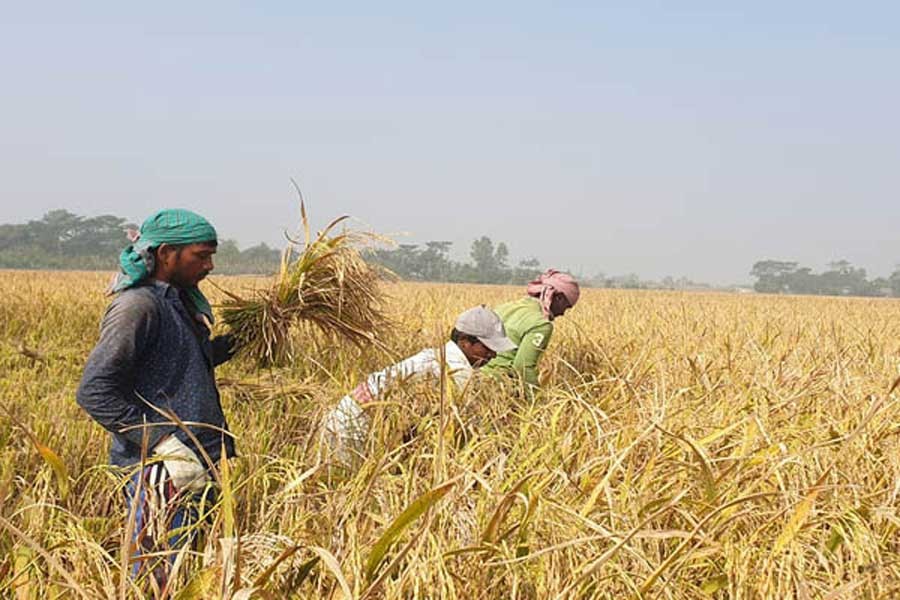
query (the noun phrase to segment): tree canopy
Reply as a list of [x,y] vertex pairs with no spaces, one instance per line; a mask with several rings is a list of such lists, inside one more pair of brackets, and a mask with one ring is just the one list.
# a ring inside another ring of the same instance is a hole
[[[113,270],[117,268],[118,255],[128,243],[125,230],[138,227],[124,218],[111,215],[102,215],[94,217],[79,216],[66,210],[54,210],[47,213],[40,219],[21,224],[0,224],[0,268],[82,269],[87,270]],[[216,258],[216,271],[222,273],[266,273],[275,271],[279,265],[280,251],[263,244],[240,250],[235,240],[220,240]]]
[[800,267],[797,262],[766,259],[759,261],[754,264],[750,273],[756,280],[754,288],[757,292],[772,293],[869,296],[900,295],[900,267],[888,279],[882,278],[867,279],[866,269],[854,267],[848,260],[840,260],[829,263],[827,270],[820,273],[814,273],[810,268]]
[[513,268],[508,263],[510,254],[507,245],[502,242],[496,244],[487,236],[483,236],[473,241],[469,255],[472,262],[464,263],[452,260],[449,256],[453,242],[443,241],[428,241],[423,246],[416,244],[402,244],[393,249],[374,249],[369,255],[371,260],[389,269],[402,278],[411,280],[502,284],[513,283],[523,283],[536,277],[541,272],[539,260],[532,257],[523,260]]
[[[21,224],[0,224],[0,268],[111,270],[117,269],[118,255],[127,244],[126,229],[138,227],[124,218],[113,215],[90,217],[80,216],[65,210],[55,210],[47,213],[40,219]],[[421,246],[417,244],[402,244],[394,249],[380,249],[371,251],[367,258],[388,268],[404,279],[428,281],[449,281],[487,283],[520,283],[535,277],[540,271],[540,264],[536,258],[525,259],[515,267],[509,267],[509,250],[504,242],[496,244],[486,235],[473,242],[470,254],[473,263],[460,263],[449,258],[452,241],[430,241]],[[262,243],[242,250],[234,239],[220,239],[215,261],[217,273],[230,274],[252,273],[262,274],[275,272],[280,266],[280,250]]]

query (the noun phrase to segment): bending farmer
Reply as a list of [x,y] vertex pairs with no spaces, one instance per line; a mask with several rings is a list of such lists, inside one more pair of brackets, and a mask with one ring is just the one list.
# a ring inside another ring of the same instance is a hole
[[500,305],[495,309],[503,321],[507,334],[517,347],[511,351],[501,352],[484,368],[485,372],[495,372],[511,371],[520,375],[530,391],[538,386],[538,374],[537,365],[548,345],[554,328],[553,320],[561,316],[576,304],[580,295],[579,285],[571,275],[553,269],[549,269],[527,285],[526,290],[527,296],[518,300]]
[[[347,395],[326,415],[323,425],[323,444],[330,452],[338,463],[344,466],[353,466],[362,455],[370,423],[369,418],[364,412],[365,405],[380,397],[389,387],[403,381],[427,377],[439,377],[441,373],[441,352],[437,349],[429,348],[383,370],[368,376],[354,391]],[[459,316],[444,349],[444,356],[447,370],[456,386],[461,389],[466,385],[474,370],[487,363],[499,352],[509,351],[516,346],[507,338],[501,319],[495,312],[483,305],[466,311]]]

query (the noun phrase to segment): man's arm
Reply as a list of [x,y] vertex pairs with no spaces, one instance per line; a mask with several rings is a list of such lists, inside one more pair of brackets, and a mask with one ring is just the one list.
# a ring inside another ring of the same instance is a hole
[[[165,418],[148,407],[134,395],[133,387],[138,359],[158,332],[158,312],[153,298],[133,293],[116,297],[107,309],[101,325],[100,339],[88,358],[76,397],[78,404],[95,420],[108,431],[121,434],[132,443],[139,445],[143,444],[144,427],[130,428],[139,424],[167,422]],[[152,448],[164,437],[176,429],[175,425],[163,426],[147,427],[148,448]]]
[[381,394],[390,386],[399,381],[404,381],[417,378],[428,374],[437,376],[440,372],[440,365],[435,358],[435,350],[426,349],[380,371],[371,374],[367,377],[366,381],[372,395],[377,398]]
[[537,364],[547,347],[551,338],[553,326],[550,322],[532,329],[525,333],[520,342],[512,365],[515,372],[519,373],[529,386],[538,387],[538,375]]

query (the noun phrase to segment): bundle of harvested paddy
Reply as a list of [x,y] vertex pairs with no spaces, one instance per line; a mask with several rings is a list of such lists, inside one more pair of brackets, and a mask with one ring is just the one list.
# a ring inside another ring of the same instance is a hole
[[240,353],[250,357],[263,366],[284,364],[293,360],[295,352],[291,327],[301,322],[313,323],[327,334],[339,336],[361,347],[370,344],[380,345],[379,339],[390,323],[383,306],[383,299],[380,285],[389,272],[364,260],[359,250],[384,240],[373,233],[346,230],[333,234],[333,230],[349,217],[340,217],[331,222],[315,239],[311,239],[305,208],[301,201],[301,212],[305,239],[303,243],[289,237],[275,281],[270,288],[256,291],[249,300],[225,290],[230,299],[221,306],[223,320],[231,329]]

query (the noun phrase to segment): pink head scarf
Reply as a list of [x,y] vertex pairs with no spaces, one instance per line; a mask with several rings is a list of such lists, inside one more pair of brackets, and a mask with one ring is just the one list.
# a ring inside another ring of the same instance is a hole
[[528,284],[526,290],[528,295],[538,298],[545,317],[552,321],[553,316],[550,310],[553,299],[555,293],[561,293],[568,301],[571,307],[575,305],[580,295],[580,290],[577,281],[569,274],[552,269],[548,269],[536,279]]

